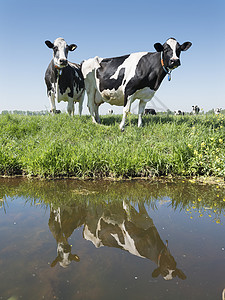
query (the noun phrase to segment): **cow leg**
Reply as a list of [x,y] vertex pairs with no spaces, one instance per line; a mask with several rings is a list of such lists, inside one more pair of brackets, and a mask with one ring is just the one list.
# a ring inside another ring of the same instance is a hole
[[146,104],[146,102],[145,102],[141,100],[140,100],[139,104],[138,115],[138,127],[141,127],[142,125],[142,116],[144,112]]
[[123,131],[124,131],[125,127],[125,123],[127,114],[130,112],[131,102],[131,98],[128,98],[127,103],[124,107],[123,110],[123,115],[122,120],[120,124],[120,130]]
[[90,91],[89,89],[88,96],[88,101],[87,105],[91,116],[92,118],[93,123],[97,124],[97,121],[95,117],[96,107],[95,100],[95,96],[96,92],[95,89],[91,89]]
[[101,105],[95,104],[94,110],[95,112],[95,118],[98,124],[99,123],[100,123],[99,109],[99,106]]
[[55,97],[55,93],[54,92],[50,92],[49,97],[51,108],[50,112],[55,113],[56,112]]
[[96,104],[94,103],[90,103],[92,104],[88,105],[89,111],[92,118],[93,123],[97,124],[98,122],[96,119],[95,115],[96,109]]
[[83,103],[80,99],[79,104],[79,116],[81,116],[83,107]]
[[73,98],[68,97],[70,98],[68,100],[67,110],[68,114],[74,116],[74,103]]
[[83,92],[79,99],[79,116],[81,116],[83,107],[84,96],[85,92]]

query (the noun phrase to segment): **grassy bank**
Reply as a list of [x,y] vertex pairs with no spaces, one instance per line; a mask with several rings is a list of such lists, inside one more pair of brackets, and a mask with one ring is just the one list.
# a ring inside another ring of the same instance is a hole
[[143,118],[144,128],[137,128],[137,116],[129,116],[125,132],[119,132],[119,124],[122,116],[102,116],[102,126],[93,125],[89,116],[76,117],[70,118],[67,114],[39,116],[9,115],[0,115],[0,175],[12,175],[19,174],[46,177],[61,177],[65,176],[88,177],[139,177],[169,175],[167,174],[187,176],[198,175],[225,177],[225,119],[223,115],[217,116],[211,115],[187,116],[147,116]]

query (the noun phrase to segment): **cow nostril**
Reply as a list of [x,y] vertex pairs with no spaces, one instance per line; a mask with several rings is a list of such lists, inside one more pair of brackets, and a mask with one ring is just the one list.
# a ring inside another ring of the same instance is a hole
[[67,64],[67,60],[65,59],[60,59],[60,64],[65,65]]
[[171,59],[170,62],[172,65],[176,65],[179,66],[180,64],[180,63],[179,59]]

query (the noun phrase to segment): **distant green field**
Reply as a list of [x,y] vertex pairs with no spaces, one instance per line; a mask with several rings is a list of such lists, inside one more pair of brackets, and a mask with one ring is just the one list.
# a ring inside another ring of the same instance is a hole
[[168,175],[191,176],[196,175],[225,177],[225,115],[203,115],[195,116],[191,115],[179,116],[167,115],[143,116],[143,128],[137,128],[137,116],[128,115],[126,128],[124,132],[120,132],[119,125],[122,115],[102,116],[102,125],[92,124],[90,116],[81,116],[70,117],[66,114],[38,116],[26,116],[10,114],[0,115],[0,175],[24,175],[46,177],[59,177],[102,178],[106,177],[117,178],[147,177]]

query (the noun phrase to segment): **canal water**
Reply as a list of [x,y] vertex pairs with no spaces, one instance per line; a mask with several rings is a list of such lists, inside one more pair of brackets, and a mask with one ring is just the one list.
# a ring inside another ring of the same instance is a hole
[[48,181],[13,179],[0,179],[0,300],[78,299],[114,300],[165,299],[181,300],[221,299],[225,284],[225,189],[219,185],[201,185],[194,182],[178,180],[174,182],[133,181],[127,182],[61,180]]

